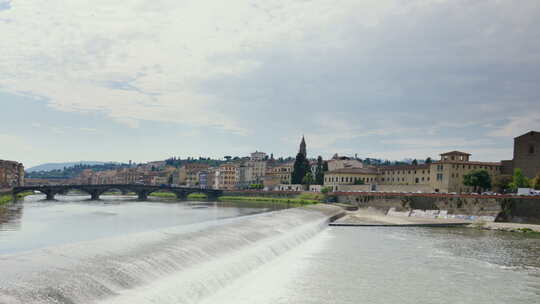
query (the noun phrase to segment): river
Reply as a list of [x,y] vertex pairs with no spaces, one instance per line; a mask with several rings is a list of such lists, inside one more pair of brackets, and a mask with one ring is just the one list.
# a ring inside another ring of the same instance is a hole
[[301,303],[312,304],[335,303],[540,303],[540,238],[518,234],[457,228],[396,228],[326,227],[326,217],[316,208],[306,210],[294,209],[277,211],[267,208],[249,208],[208,203],[135,202],[125,198],[107,197],[100,201],[86,201],[79,197],[61,197],[59,202],[44,202],[34,195],[21,204],[11,205],[0,216],[0,303]]

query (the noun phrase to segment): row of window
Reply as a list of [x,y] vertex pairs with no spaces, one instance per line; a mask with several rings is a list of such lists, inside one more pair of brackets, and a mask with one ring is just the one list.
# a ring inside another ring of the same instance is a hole
[[[380,180],[383,182],[387,181],[388,182],[404,182],[405,180],[405,178],[401,178],[401,181],[399,177],[397,178],[391,177],[393,178],[388,177],[386,180],[384,177]],[[425,181],[430,181],[430,179],[429,177],[425,178],[425,177],[418,178],[419,177],[415,178],[415,183],[419,183],[420,181],[424,182]]]
[[351,183],[360,181],[367,182],[372,182],[376,180],[376,178],[367,178],[361,177],[363,178],[355,177],[329,177],[325,178],[326,182],[334,182]]
[[463,169],[478,169],[495,170],[500,170],[501,168],[502,167],[495,166],[477,165],[461,165],[456,164],[452,165],[452,168],[457,169],[458,169],[461,167]]
[[[417,174],[417,170],[411,171],[413,170],[410,170],[406,173],[406,171],[384,171],[383,174],[387,175],[391,175],[398,174],[396,175],[402,174]],[[422,174],[426,174],[426,171],[424,170],[422,170]],[[427,174],[430,174],[430,170],[427,170]]]

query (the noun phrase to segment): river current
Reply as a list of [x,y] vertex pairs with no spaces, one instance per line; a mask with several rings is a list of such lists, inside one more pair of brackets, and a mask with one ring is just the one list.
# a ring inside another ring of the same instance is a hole
[[39,196],[33,196],[20,203],[0,208],[0,303],[298,303],[302,304],[345,303],[540,303],[540,238],[518,234],[465,229],[431,228],[391,228],[327,227],[328,211],[313,209],[274,210],[270,208],[251,208],[200,202],[178,203],[159,201],[138,202],[120,197],[105,197],[100,201],[88,201],[83,197],[60,196],[58,202],[43,202]]

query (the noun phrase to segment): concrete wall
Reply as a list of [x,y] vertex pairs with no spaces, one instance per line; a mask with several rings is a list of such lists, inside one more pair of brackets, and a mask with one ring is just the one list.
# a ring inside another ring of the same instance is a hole
[[262,197],[266,197],[287,198],[294,198],[298,195],[302,193],[301,192],[291,191],[263,191],[251,190],[247,190],[245,191],[224,191],[223,194],[225,196],[241,196]]
[[391,192],[416,192],[420,191],[422,192],[429,193],[433,192],[434,189],[428,184],[417,184],[413,185],[377,185],[376,187],[376,191]]
[[353,204],[359,207],[364,208],[370,207],[387,211],[391,208],[395,208],[396,211],[404,211],[416,209],[427,210],[447,210],[449,214],[461,215],[490,216],[497,217],[496,221],[529,223],[540,224],[540,197],[532,197],[528,198],[520,197],[488,197],[464,195],[465,196],[453,195],[408,195],[398,194],[394,195],[390,194],[383,195],[379,194],[375,195],[367,193],[337,193],[332,195],[336,202]]

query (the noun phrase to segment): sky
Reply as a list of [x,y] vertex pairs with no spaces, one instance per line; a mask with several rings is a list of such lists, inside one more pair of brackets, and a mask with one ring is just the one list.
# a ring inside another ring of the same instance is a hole
[[189,0],[69,0],[0,0],[0,158],[21,161],[28,167],[47,162],[80,161],[152,161],[174,156],[199,156],[220,158],[226,155],[243,156],[258,149],[279,156],[295,156],[302,135],[306,136],[309,156],[354,155],[396,160],[407,158],[437,158],[440,153],[453,150],[471,152],[473,160],[496,161],[512,158],[513,137],[531,130],[540,131],[540,0],[295,0],[231,0],[225,1]]

